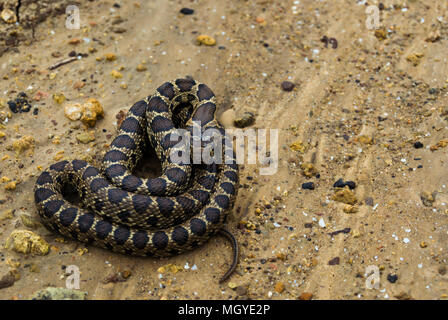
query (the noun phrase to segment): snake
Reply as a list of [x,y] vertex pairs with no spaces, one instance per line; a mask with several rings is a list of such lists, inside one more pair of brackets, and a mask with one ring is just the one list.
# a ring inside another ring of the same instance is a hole
[[[153,94],[133,104],[119,126],[117,135],[107,148],[99,169],[84,160],[65,160],[52,164],[40,174],[35,183],[34,196],[37,211],[44,225],[50,230],[72,239],[122,254],[151,257],[166,257],[180,254],[202,245],[215,235],[220,234],[230,241],[233,253],[231,266],[219,281],[224,282],[236,268],[239,254],[237,241],[231,232],[226,229],[227,216],[233,208],[239,185],[238,166],[231,141],[216,118],[216,96],[207,85],[188,78],[165,82]],[[145,159],[144,152],[152,146],[161,164],[161,174],[154,178],[142,178],[133,173]],[[67,185],[79,196],[78,203],[69,200],[67,196]]]

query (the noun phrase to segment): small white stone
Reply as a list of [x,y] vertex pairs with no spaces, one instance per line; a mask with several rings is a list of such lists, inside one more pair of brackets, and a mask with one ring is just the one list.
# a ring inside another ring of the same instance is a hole
[[325,222],[323,218],[320,218],[318,223],[320,227],[325,228],[326,226]]

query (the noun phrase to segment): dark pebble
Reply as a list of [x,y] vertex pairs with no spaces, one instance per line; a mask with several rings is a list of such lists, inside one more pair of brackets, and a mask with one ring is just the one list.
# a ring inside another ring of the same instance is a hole
[[418,141],[414,143],[414,148],[419,149],[419,148],[423,148],[423,144],[420,142]]
[[305,223],[304,226],[306,228],[312,228],[312,223]]
[[8,101],[7,103],[10,109],[13,113],[18,113],[29,112],[31,108],[31,104],[29,103],[27,99],[27,95],[23,92],[19,92],[16,99]]
[[342,178],[340,178],[334,183],[333,187],[338,188],[345,188],[343,187],[347,186],[351,189],[357,188],[356,187],[356,183],[353,181],[346,181],[344,182]]
[[72,50],[74,51],[69,52],[68,56],[71,57],[75,57],[77,55],[76,51]]
[[419,169],[423,168],[423,165],[420,165],[416,167]]
[[118,8],[122,7],[119,5],[121,4],[116,3],[115,4],[114,2],[113,7]]
[[374,202],[372,197],[368,197],[364,199],[365,204],[371,206],[375,205],[374,204]]
[[13,274],[9,273],[7,273],[7,274],[1,277],[0,280],[0,289],[9,287],[13,285],[15,281],[15,278]]
[[34,108],[33,113],[33,115],[38,115],[39,109],[38,108]]
[[189,8],[183,8],[180,10],[180,14],[181,13],[185,15],[190,15],[194,13],[194,10]]
[[312,182],[307,182],[302,184],[302,189],[314,190],[315,188],[315,184]]
[[346,181],[345,184],[347,186],[351,189],[357,188],[356,187],[356,183],[353,181]]
[[346,185],[345,184],[342,178],[338,179],[334,184],[333,187],[342,188]]
[[390,274],[387,276],[387,280],[392,283],[394,283],[398,280],[398,276],[394,274]]
[[437,94],[438,93],[438,89],[436,88],[430,88],[429,90],[429,94]]
[[330,265],[339,265],[340,261],[340,258],[338,257],[336,257],[332,259],[327,263]]
[[281,86],[282,90],[287,91],[288,91],[288,92],[293,90],[295,86],[295,84],[289,81],[283,81],[281,84]]

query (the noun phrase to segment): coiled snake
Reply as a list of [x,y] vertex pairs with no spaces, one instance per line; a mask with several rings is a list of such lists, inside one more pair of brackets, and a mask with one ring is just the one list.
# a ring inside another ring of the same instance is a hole
[[[216,107],[214,94],[207,86],[190,79],[178,79],[161,85],[153,95],[134,104],[130,109],[109,149],[105,155],[100,170],[82,160],[63,161],[53,164],[38,177],[34,190],[35,202],[43,223],[50,229],[70,238],[124,254],[161,257],[178,254],[203,244],[216,233],[224,235],[231,241],[233,249],[233,261],[230,268],[220,280],[224,281],[232,273],[237,264],[238,246],[232,234],[223,228],[228,212],[232,209],[238,188],[238,169],[231,142],[225,138],[224,130],[215,118]],[[162,173],[158,178],[144,179],[131,174],[148,144],[152,145],[162,165]],[[210,154],[216,161],[194,161],[191,165],[193,147],[198,146],[203,153],[212,144],[221,148],[221,156],[213,150]],[[84,206],[79,207],[64,199],[63,189],[67,184],[74,186]],[[182,143],[181,128],[193,138],[191,143]],[[181,161],[173,161],[173,155],[188,155]],[[197,139],[198,131],[203,138]]]

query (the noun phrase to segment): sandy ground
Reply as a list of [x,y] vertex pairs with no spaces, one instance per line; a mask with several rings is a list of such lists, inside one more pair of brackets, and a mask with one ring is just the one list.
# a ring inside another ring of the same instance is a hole
[[[448,3],[444,1],[383,1],[380,13],[380,30],[366,29],[365,1],[162,1],[116,1],[80,2],[81,30],[65,29],[65,15],[53,16],[34,27],[34,39],[21,42],[0,57],[3,124],[0,129],[0,176],[5,177],[0,186],[0,276],[13,269],[19,279],[11,286],[0,290],[1,299],[27,299],[34,292],[48,286],[65,287],[65,266],[77,265],[81,272],[81,290],[88,292],[89,299],[447,299],[448,193],[447,131],[448,37]],[[245,111],[253,112],[257,120],[251,128],[279,129],[277,174],[266,176],[258,174],[262,164],[243,166],[240,175],[241,187],[228,225],[239,240],[241,249],[240,265],[229,281],[219,285],[217,280],[229,265],[230,246],[219,236],[194,251],[164,260],[127,257],[64,239],[41,226],[27,227],[20,216],[26,213],[38,221],[32,189],[40,170],[61,159],[86,158],[97,164],[116,132],[116,115],[134,102],[150,94],[163,82],[187,75],[209,85],[218,97],[218,114],[232,108],[238,118]],[[89,98],[97,98],[106,114],[93,128],[95,140],[87,144],[78,143],[76,136],[88,130],[78,121],[72,122],[64,116],[64,106],[71,102],[82,102]],[[22,254],[2,247],[14,229],[32,230],[51,244],[50,254],[43,256]],[[339,178],[356,183],[351,195],[354,207],[333,199],[337,189],[332,186]],[[33,107],[29,113],[9,113],[7,102],[23,91],[27,94]],[[11,144],[27,135],[35,138],[34,147],[17,155]],[[368,266],[377,267],[380,273],[378,289],[367,289]],[[67,57],[72,50],[87,56],[50,71],[49,66]],[[198,46],[195,38],[202,33],[216,39],[216,46]],[[121,270],[131,274],[127,281],[106,283],[105,279]],[[296,83],[295,89],[289,92],[280,89],[283,81]],[[311,164],[316,171],[311,177],[306,177],[303,164]],[[177,266],[178,272],[157,270],[168,263]],[[184,6],[195,10],[193,15],[183,15],[178,12]],[[61,92],[67,100],[60,105],[52,97]],[[423,204],[421,198],[422,191],[435,196]],[[304,182],[314,182],[315,190],[303,190]],[[116,54],[116,61],[104,60],[106,53]],[[338,40],[327,45],[321,40],[324,36]],[[120,72],[123,78],[113,78],[112,70]],[[415,148],[415,142],[421,142],[424,148]],[[136,71],[140,63],[146,70]]]

